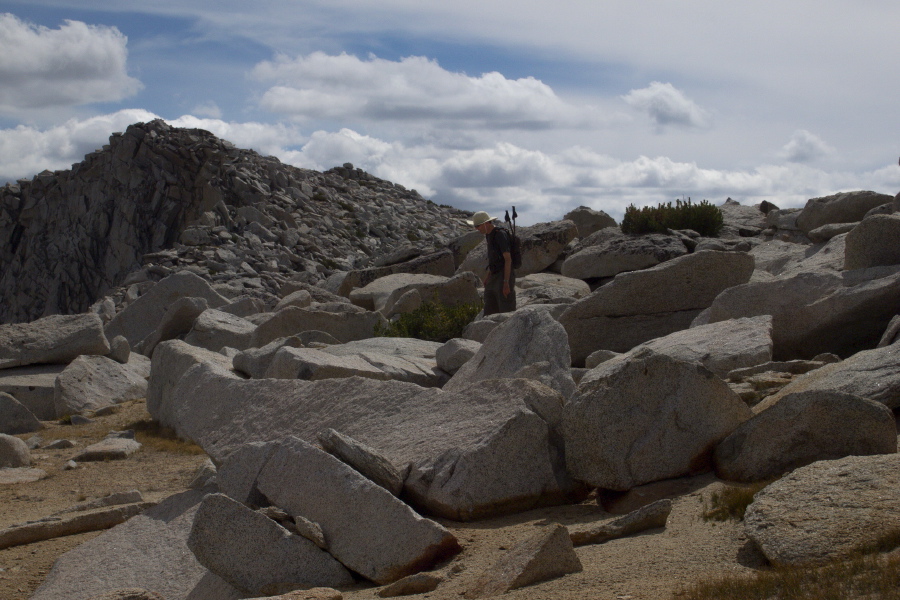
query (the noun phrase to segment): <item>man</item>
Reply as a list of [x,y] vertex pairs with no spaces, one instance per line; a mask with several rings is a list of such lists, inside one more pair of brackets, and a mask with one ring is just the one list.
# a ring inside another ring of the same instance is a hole
[[504,228],[495,226],[493,222],[495,218],[489,216],[487,212],[479,211],[474,214],[472,220],[467,222],[485,236],[488,253],[488,267],[483,281],[485,289],[484,294],[484,315],[506,312],[512,312],[516,310],[515,288],[515,275],[512,265],[511,249],[512,243],[510,233]]

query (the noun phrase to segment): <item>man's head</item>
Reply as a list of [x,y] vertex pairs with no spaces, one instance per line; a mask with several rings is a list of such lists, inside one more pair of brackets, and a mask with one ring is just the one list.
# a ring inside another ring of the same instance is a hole
[[494,217],[489,216],[488,212],[482,211],[474,213],[473,218],[467,222],[481,233],[489,233],[493,226]]

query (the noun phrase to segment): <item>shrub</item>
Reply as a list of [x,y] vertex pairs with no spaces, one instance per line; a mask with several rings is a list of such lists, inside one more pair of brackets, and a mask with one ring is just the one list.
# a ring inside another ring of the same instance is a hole
[[726,485],[721,492],[713,492],[711,496],[711,507],[703,512],[704,520],[724,521],[730,519],[743,520],[746,510],[756,493],[772,481],[765,481],[743,486]]
[[463,330],[475,317],[482,310],[482,302],[449,306],[433,301],[423,303],[418,309],[408,313],[402,314],[394,321],[385,326],[376,325],[374,333],[379,337],[406,337],[438,342],[445,342],[461,336]]
[[717,235],[723,226],[723,217],[719,208],[705,200],[693,205],[689,197],[686,201],[677,200],[673,208],[672,203],[662,204],[655,208],[649,206],[638,209],[632,204],[626,209],[620,229],[625,233],[641,234],[648,233],[664,233],[668,229],[690,229],[696,231],[701,235],[709,237]]

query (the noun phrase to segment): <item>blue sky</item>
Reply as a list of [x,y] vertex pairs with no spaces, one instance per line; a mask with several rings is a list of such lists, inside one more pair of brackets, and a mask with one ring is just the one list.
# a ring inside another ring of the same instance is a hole
[[709,0],[622,2],[523,0],[457,0],[453,3],[418,0],[265,0],[254,2],[227,0],[136,1],[64,0],[0,1],[0,182],[30,177],[45,169],[66,169],[133,122],[160,117],[177,126],[200,127],[293,165],[322,170],[347,162],[416,190],[435,202],[498,214],[514,203],[523,224],[557,219],[581,204],[620,217],[628,204],[645,205],[684,197],[721,203],[727,196],[749,205],[766,199],[782,207],[802,206],[808,198],[859,188],[894,194],[900,189],[899,35],[900,4],[893,0],[837,0],[827,3],[793,0],[726,3]]

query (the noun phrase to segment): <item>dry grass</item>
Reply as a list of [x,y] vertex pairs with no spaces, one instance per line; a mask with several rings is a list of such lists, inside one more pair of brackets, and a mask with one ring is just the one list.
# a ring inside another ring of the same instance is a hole
[[142,444],[160,451],[188,455],[197,455],[204,454],[203,449],[195,443],[179,438],[173,429],[162,426],[158,423],[148,418],[127,424],[127,428],[135,430],[135,438]]
[[704,521],[724,521],[729,519],[742,520],[748,507],[756,493],[768,485],[772,481],[765,481],[744,485],[726,485],[721,492],[712,492],[710,499],[710,505],[706,505],[705,498],[703,517]]
[[848,559],[837,560],[822,566],[796,567],[783,567],[759,572],[749,577],[728,577],[712,581],[702,581],[676,592],[674,597],[680,600],[838,600],[855,599],[878,600],[900,600],[900,553],[893,551],[900,546],[900,530],[892,530],[883,535],[867,549]]
[[750,577],[730,577],[714,581],[704,581],[677,592],[674,597],[680,600],[843,600],[852,599],[883,600],[900,600],[900,556],[867,555],[818,567],[795,568],[781,568],[760,572]]

